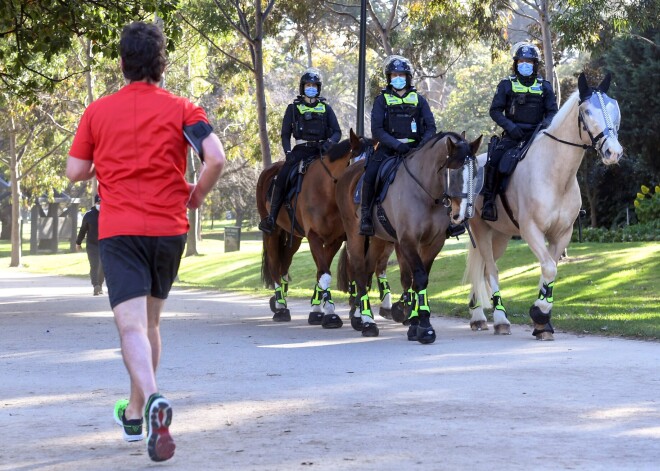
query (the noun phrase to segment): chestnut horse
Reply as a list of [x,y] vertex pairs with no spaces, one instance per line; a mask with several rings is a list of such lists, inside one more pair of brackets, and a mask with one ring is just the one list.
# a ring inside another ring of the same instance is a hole
[[[307,237],[317,269],[316,277],[317,281],[311,300],[312,310],[309,314],[308,323],[314,325],[321,325],[325,328],[339,328],[344,323],[336,313],[330,290],[331,279],[330,265],[346,236],[336,204],[335,189],[337,180],[347,168],[351,159],[358,157],[370,144],[370,140],[358,137],[351,129],[350,138],[335,145],[324,155],[310,163],[303,178],[299,195],[294,195],[289,205],[295,209],[295,226],[291,235],[292,222],[285,204],[279,214],[275,230],[270,234],[263,234],[262,279],[266,286],[275,288],[275,294],[269,301],[274,321],[290,321],[291,317],[286,301],[290,267],[293,256],[299,248],[303,237]],[[258,209],[261,217],[265,217],[270,209],[269,189],[283,162],[277,162],[262,172],[258,180],[256,193]]]
[[359,204],[353,200],[358,182],[364,170],[363,166],[351,166],[338,181],[336,195],[347,238],[348,264],[355,280],[360,311],[351,317],[352,327],[368,337],[378,336],[379,330],[374,320],[367,292],[368,283],[375,269],[376,261],[396,243],[401,275],[401,282],[405,293],[410,289],[412,309],[409,319],[408,339],[425,344],[434,342],[436,337],[434,330],[430,323],[430,311],[427,295],[428,276],[434,260],[444,245],[450,221],[450,211],[460,221],[473,215],[473,199],[478,192],[476,179],[476,160],[474,156],[481,142],[481,137],[469,144],[461,135],[453,133],[439,133],[422,147],[405,157],[395,176],[383,201],[374,206],[374,216],[386,214],[390,228],[385,227],[380,217],[374,217],[376,234],[367,242],[359,233]]
[[[617,164],[623,151],[617,136],[620,120],[618,103],[606,95],[610,79],[608,75],[596,89],[589,88],[585,75],[581,74],[578,80],[578,89],[563,105],[548,128],[537,135],[529,148],[527,155],[518,165],[509,182],[504,198],[497,198],[499,220],[490,223],[476,216],[469,223],[477,248],[469,247],[468,259],[464,279],[471,283],[469,306],[472,330],[484,330],[488,329],[483,307],[492,305],[495,334],[510,334],[510,324],[502,301],[496,262],[504,253],[512,236],[521,235],[537,258],[541,267],[540,292],[529,313],[534,325],[533,335],[540,340],[553,340],[554,331],[550,321],[554,299],[553,292],[557,271],[557,263],[571,239],[574,223],[581,207],[581,196],[576,176],[587,147],[595,149],[605,165]],[[479,160],[485,160],[485,155],[480,155]]]

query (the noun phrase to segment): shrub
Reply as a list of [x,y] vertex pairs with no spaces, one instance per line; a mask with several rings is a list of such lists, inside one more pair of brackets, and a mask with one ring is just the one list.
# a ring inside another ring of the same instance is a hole
[[656,185],[653,194],[648,186],[642,185],[640,193],[637,193],[637,196],[634,202],[635,210],[639,222],[643,224],[652,222],[660,219],[660,186]]

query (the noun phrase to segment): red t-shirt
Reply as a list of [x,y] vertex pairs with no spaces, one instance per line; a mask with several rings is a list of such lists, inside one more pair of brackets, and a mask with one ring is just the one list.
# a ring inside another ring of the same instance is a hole
[[157,86],[143,82],[135,82],[125,86],[118,92],[95,101],[88,106],[82,117],[69,153],[72,157],[94,161],[102,205],[99,220],[99,239],[120,235],[165,236],[182,235],[189,229],[186,206],[189,196],[189,189],[185,178],[187,147],[182,128],[200,121],[209,122],[202,108]]

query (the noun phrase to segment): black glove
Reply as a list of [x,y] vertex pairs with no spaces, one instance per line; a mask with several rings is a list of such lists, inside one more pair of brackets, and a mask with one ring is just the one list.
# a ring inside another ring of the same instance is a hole
[[402,154],[407,154],[410,150],[410,148],[408,144],[402,142],[398,144],[396,148],[397,153]]
[[541,126],[540,129],[545,129],[549,127],[551,123],[552,119],[550,118],[546,118],[541,122]]
[[523,130],[519,127],[517,126],[513,126],[508,132],[509,136],[513,139],[515,140],[519,140],[523,139],[524,135],[524,134]]
[[322,153],[322,154],[326,154],[330,148],[334,145],[334,142],[333,142],[329,140],[325,140],[321,145],[320,149]]
[[291,150],[290,150],[286,152],[285,153],[285,161],[286,161],[290,160],[291,156]]

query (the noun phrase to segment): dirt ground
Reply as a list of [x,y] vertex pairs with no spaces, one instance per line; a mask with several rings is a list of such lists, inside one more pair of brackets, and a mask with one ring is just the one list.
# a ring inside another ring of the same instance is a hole
[[[406,341],[406,327],[381,319],[381,337],[365,340],[346,323],[342,329],[329,330],[307,325],[308,301],[291,302],[293,321],[273,324],[266,299],[211,292],[174,289],[162,325],[163,353],[158,386],[173,403],[174,419],[171,431],[178,447],[174,459],[160,464],[150,462],[143,442],[125,443],[112,418],[113,403],[127,394],[128,382],[118,347],[118,339],[106,296],[94,296],[87,280],[33,275],[2,267],[0,277],[0,470],[127,470],[153,468],[189,470],[527,470],[658,470],[660,459],[660,345],[656,343],[556,333],[556,342],[536,342],[527,327],[513,326],[511,337],[471,332],[465,319],[433,318],[439,339],[430,346]],[[347,320],[347,306],[338,306],[338,313]]]

